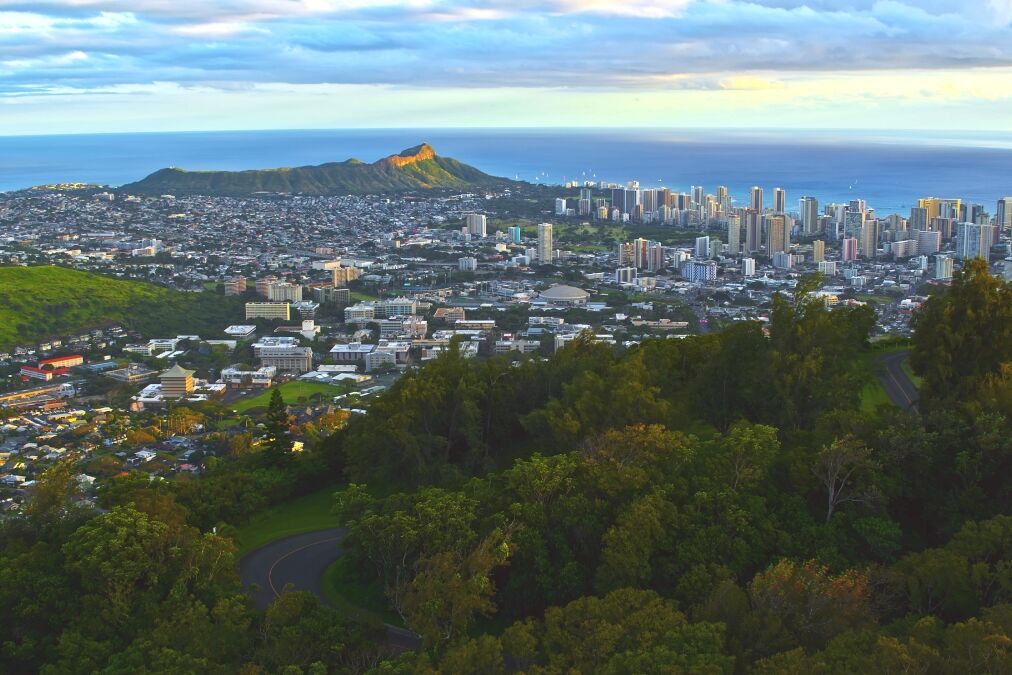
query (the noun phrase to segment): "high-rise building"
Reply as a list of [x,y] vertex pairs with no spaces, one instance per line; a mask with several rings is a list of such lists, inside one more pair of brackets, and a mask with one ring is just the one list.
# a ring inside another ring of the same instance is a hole
[[866,212],[861,210],[850,210],[849,207],[845,214],[844,223],[844,232],[846,237],[858,237],[863,230],[866,217]]
[[996,216],[995,224],[999,231],[999,235],[1006,230],[1012,229],[1012,196],[1008,196],[1002,198],[997,201]]
[[701,186],[692,186],[691,191],[693,204],[700,205],[704,202],[704,188]]
[[929,229],[940,233],[942,240],[951,240],[955,233],[955,219],[940,216],[929,219]]
[[634,265],[635,261],[635,257],[632,244],[627,242],[619,242],[617,250],[617,262],[618,266]]
[[755,276],[755,260],[752,258],[745,257],[747,258],[742,258],[741,265],[742,276]]
[[948,280],[952,278],[953,274],[953,259],[947,255],[938,255],[935,259],[935,278],[941,280]]
[[917,253],[922,256],[937,253],[941,247],[941,233],[931,230],[922,230],[917,232],[916,243]]
[[861,231],[860,246],[860,251],[863,256],[870,259],[876,258],[878,246],[880,224],[877,219],[868,219],[864,224]]
[[958,219],[960,211],[961,199],[942,199],[934,197],[923,198],[918,200],[918,207],[926,209],[926,219],[930,224],[931,218],[941,217]]
[[710,240],[709,235],[695,238],[694,256],[699,259],[709,258]]
[[778,187],[774,189],[774,212],[778,214],[786,213],[786,191]]
[[927,230],[928,228],[927,209],[923,207],[912,207],[909,220],[909,228],[912,230]]
[[510,226],[508,229],[508,237],[510,241],[515,244],[520,244],[522,240],[522,226]]
[[268,288],[268,300],[275,302],[297,302],[302,301],[302,286],[299,284],[278,281],[271,284]]
[[835,261],[822,261],[818,263],[818,272],[824,275],[829,276],[835,276],[837,267]]
[[751,254],[759,251],[761,246],[762,240],[761,220],[759,213],[751,209],[741,211],[744,219],[744,226],[746,238],[745,252]]
[[566,198],[555,198],[555,215],[562,216],[566,214],[567,207]]
[[717,191],[717,200],[722,210],[726,212],[730,210],[730,200],[728,188],[727,186],[718,186]]
[[645,269],[647,266],[648,253],[650,244],[649,240],[642,238],[637,238],[632,243],[634,262],[635,267],[639,269]]
[[615,272],[615,282],[619,284],[629,283],[633,283],[637,277],[637,271],[635,267],[628,266],[630,267],[619,267]]
[[727,218],[727,232],[726,236],[728,245],[728,253],[732,256],[737,256],[740,251],[740,245],[741,223],[740,218],[738,214],[729,214]]
[[538,259],[541,264],[551,264],[553,260],[553,237],[552,235],[553,227],[551,223],[542,223],[538,225]]
[[774,267],[780,269],[791,269],[793,266],[793,256],[790,254],[782,251],[773,254],[772,261]]
[[787,251],[790,246],[790,234],[788,220],[784,215],[774,215],[765,218],[765,225],[767,232],[767,242],[768,240],[767,254],[772,257],[774,254]]
[[806,235],[814,234],[819,231],[819,214],[818,201],[815,197],[801,197],[799,204],[799,209],[802,225],[802,232]]
[[460,271],[473,271],[477,270],[477,258],[472,256],[466,256],[458,259],[458,267]]
[[763,191],[761,187],[755,186],[751,188],[750,201],[750,208],[758,213],[761,213],[763,209]]
[[816,264],[825,260],[825,240],[813,240],[813,256],[812,261]]
[[665,267],[665,247],[659,243],[652,243],[649,247],[647,255],[647,270],[651,272],[657,272],[661,270]]
[[843,239],[841,242],[841,259],[845,262],[856,260],[858,252],[858,242],[856,238],[849,237]]
[[246,290],[246,280],[245,276],[239,275],[228,279],[224,283],[224,292],[226,296],[231,296],[242,295]]
[[682,275],[686,280],[694,282],[700,282],[715,281],[717,277],[717,263],[714,261],[704,261],[692,260],[681,265],[680,270]]
[[487,219],[485,215],[481,214],[467,214],[465,217],[465,223],[468,233],[476,237],[487,237]]
[[961,223],[957,226],[956,247],[955,256],[962,260],[978,257],[988,261],[991,248],[996,241],[997,227],[990,225],[982,225],[971,223]]

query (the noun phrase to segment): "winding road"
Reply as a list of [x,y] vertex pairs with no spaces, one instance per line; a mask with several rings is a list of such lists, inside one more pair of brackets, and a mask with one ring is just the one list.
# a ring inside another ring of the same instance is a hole
[[902,367],[902,363],[910,354],[909,349],[886,354],[877,359],[877,377],[888,395],[895,405],[907,410],[916,410],[919,397],[918,390]]
[[[310,592],[324,604],[331,606],[321,589],[322,576],[328,567],[344,554],[340,544],[347,532],[344,528],[333,528],[294,535],[272,542],[250,552],[240,559],[239,568],[244,588],[250,593],[259,609],[265,609],[290,584],[295,590]],[[386,623],[388,644],[403,649],[416,649],[420,644],[420,638],[412,632]]]

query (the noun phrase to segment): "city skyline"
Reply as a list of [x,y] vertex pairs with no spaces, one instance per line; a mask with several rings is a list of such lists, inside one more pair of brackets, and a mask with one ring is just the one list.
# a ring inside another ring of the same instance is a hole
[[215,3],[106,0],[0,0],[0,122],[5,134],[80,133],[118,131],[435,126],[439,127],[576,126],[1012,130],[1007,83],[1012,75],[1012,4],[1007,0],[900,2],[654,0],[608,3],[597,0],[554,0],[548,3],[502,2],[263,0]]

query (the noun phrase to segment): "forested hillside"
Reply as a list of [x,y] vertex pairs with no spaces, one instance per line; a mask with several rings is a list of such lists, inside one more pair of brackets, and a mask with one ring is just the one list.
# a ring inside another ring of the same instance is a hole
[[[144,475],[116,479],[102,492],[100,516],[67,507],[69,476],[48,475],[29,519],[7,523],[0,535],[1,669],[12,672],[555,673],[1012,673],[1012,340],[1012,288],[977,261],[920,312],[912,347],[914,365],[925,384],[920,413],[885,407],[868,414],[860,409],[873,316],[866,308],[828,309],[801,285],[795,297],[778,296],[767,330],[754,323],[687,340],[655,340],[622,352],[580,339],[547,360],[467,360],[452,352],[406,376],[351,424],[303,453],[287,454],[277,416],[269,419],[265,450],[218,466],[199,481],[152,485]],[[229,528],[264,506],[335,479],[352,483],[335,498],[336,513],[350,531],[343,545],[362,581],[382,585],[387,602],[424,641],[420,650],[393,655],[374,631],[347,621],[302,593],[287,593],[263,614],[239,594]]]
[[136,281],[117,279],[97,274],[57,266],[0,267],[0,350],[21,344],[32,344],[44,339],[67,336],[115,324],[152,336],[201,333],[214,335],[238,316],[242,306],[240,298],[224,298],[211,293],[186,293]]

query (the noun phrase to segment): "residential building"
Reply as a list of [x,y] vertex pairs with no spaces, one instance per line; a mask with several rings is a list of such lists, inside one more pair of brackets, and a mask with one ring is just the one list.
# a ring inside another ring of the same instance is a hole
[[742,275],[747,277],[755,275],[755,259],[746,257],[741,259],[741,271]]
[[485,215],[481,214],[467,214],[465,217],[465,224],[468,232],[471,236],[483,238],[487,236],[487,219]]
[[538,257],[538,261],[542,264],[551,264],[553,260],[553,227],[551,223],[542,223],[538,225],[538,245],[537,249]]
[[956,250],[955,254],[958,259],[965,260],[978,257],[988,261],[991,248],[997,240],[997,230],[996,226],[970,223],[960,223],[957,228],[956,245]]
[[823,262],[825,259],[825,240],[813,240],[813,250],[812,259],[813,263]]
[[939,280],[948,280],[952,278],[953,274],[953,258],[947,255],[938,255],[935,259],[935,278]]
[[856,260],[858,255],[858,239],[851,237],[842,239],[841,244],[841,259],[845,262]]
[[302,301],[302,285],[286,282],[273,282],[268,287],[268,300],[272,302],[297,302]]

